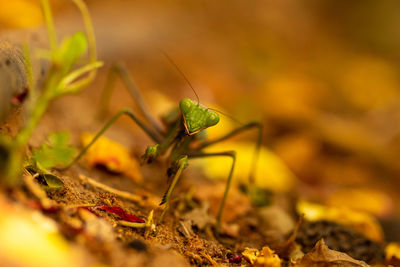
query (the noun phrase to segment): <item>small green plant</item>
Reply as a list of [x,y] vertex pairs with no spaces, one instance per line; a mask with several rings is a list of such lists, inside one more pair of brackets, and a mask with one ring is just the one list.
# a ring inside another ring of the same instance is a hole
[[[95,78],[97,68],[101,67],[103,63],[97,60],[95,40],[93,29],[90,17],[86,6],[82,0],[71,0],[76,4],[82,15],[85,27],[86,34],[82,32],[77,32],[71,36],[65,37],[59,44],[56,34],[50,7],[48,0],[41,0],[42,7],[50,46],[49,50],[42,50],[38,52],[39,56],[50,61],[50,67],[43,86],[38,92],[34,87],[34,82],[30,53],[25,44],[24,49],[24,54],[28,84],[29,96],[27,107],[28,111],[27,122],[15,138],[11,139],[10,137],[4,135],[0,135],[0,153],[1,163],[0,176],[2,182],[7,185],[11,185],[15,183],[20,175],[25,157],[27,144],[34,130],[50,104],[56,98],[69,94],[75,94],[80,92],[82,88],[88,85]],[[80,63],[84,58],[87,51],[88,55],[87,63],[82,65]],[[43,148],[41,153],[34,153],[34,157],[44,157]]]
[[76,149],[68,144],[69,138],[69,133],[65,131],[60,132],[56,132],[49,135],[46,142],[43,143],[39,149],[33,149],[33,159],[35,164],[42,169],[50,169],[57,166],[62,166],[70,162],[73,157],[75,153]]

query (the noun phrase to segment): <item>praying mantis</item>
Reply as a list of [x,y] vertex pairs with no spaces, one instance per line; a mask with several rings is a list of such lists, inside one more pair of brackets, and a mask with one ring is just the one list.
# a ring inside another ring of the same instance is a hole
[[142,158],[144,163],[150,163],[161,155],[169,152],[169,166],[167,173],[170,182],[160,204],[165,205],[157,223],[161,223],[170,203],[170,199],[178,182],[191,159],[197,158],[214,157],[230,157],[232,161],[227,180],[222,200],[216,218],[216,229],[220,228],[222,214],[228,194],[232,179],[236,161],[236,155],[235,151],[227,151],[208,153],[204,152],[203,149],[217,143],[225,140],[239,134],[244,131],[257,128],[258,132],[249,179],[250,183],[254,182],[254,171],[256,170],[259,151],[261,146],[262,136],[262,124],[257,121],[250,122],[242,125],[227,134],[213,140],[208,140],[202,139],[198,133],[217,124],[220,120],[219,115],[215,111],[200,104],[198,95],[189,81],[172,60],[172,59],[165,55],[168,59],[186,80],[197,97],[197,103],[189,98],[183,98],[179,104],[179,112],[175,112],[175,116],[171,116],[166,120],[163,127],[160,126],[157,120],[153,117],[135,84],[126,67],[121,63],[113,66],[108,75],[103,93],[102,101],[102,105],[105,110],[109,103],[110,96],[117,77],[120,77],[137,105],[145,120],[141,120],[131,109],[125,108],[120,111],[109,120],[68,166],[72,165],[80,159],[85,153],[110,126],[123,115],[130,117],[156,144],[148,146]]

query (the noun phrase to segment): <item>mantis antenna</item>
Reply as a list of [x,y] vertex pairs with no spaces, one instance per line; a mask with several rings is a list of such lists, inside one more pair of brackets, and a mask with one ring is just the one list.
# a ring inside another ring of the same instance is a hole
[[212,108],[208,108],[208,109],[216,112],[221,114],[226,117],[239,124],[243,125],[243,123],[234,117],[228,114],[216,109]]
[[[160,49],[160,50],[162,53],[167,59],[181,75],[185,80],[188,84],[194,93],[197,99],[197,103],[199,106],[199,97],[194,88],[189,80],[186,76],[172,59],[166,52]],[[210,108],[207,109],[212,110],[221,114],[229,118],[233,121],[240,124],[244,124],[232,116],[216,109]]]
[[[186,76],[180,69],[177,65],[172,59],[172,58],[168,56],[168,54],[164,51],[160,49],[160,50],[167,59],[175,68],[181,75],[186,81],[196,96],[197,100],[197,104],[199,104],[199,97],[189,80]],[[207,109],[212,110],[221,114],[229,118],[235,122],[240,124],[244,124],[232,116],[216,109],[210,108]]]
[[197,105],[199,105],[200,99],[199,101],[199,97],[189,80],[186,76],[179,68],[173,60],[169,57],[167,53],[162,50],[160,50],[167,59],[175,68],[186,81],[194,93],[197,99]]

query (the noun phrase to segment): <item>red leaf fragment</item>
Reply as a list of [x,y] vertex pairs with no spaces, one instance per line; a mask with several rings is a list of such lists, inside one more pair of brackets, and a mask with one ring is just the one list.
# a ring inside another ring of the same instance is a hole
[[134,215],[126,213],[121,207],[115,206],[97,206],[95,208],[107,211],[108,212],[118,215],[122,220],[130,222],[139,223],[145,223],[145,220],[142,219]]
[[241,263],[242,259],[243,258],[239,255],[235,255],[235,256],[229,258],[229,262],[232,263],[237,263],[237,264]]

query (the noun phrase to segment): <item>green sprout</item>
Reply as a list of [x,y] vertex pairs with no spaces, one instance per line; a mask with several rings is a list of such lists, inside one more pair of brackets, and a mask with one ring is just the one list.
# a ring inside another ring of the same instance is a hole
[[[52,101],[59,97],[66,95],[79,93],[82,89],[93,81],[96,75],[97,68],[101,67],[103,63],[97,60],[97,56],[95,40],[93,28],[89,13],[86,6],[82,0],[72,0],[80,11],[82,15],[85,28],[85,33],[79,31],[70,36],[66,37],[58,43],[52,15],[50,5],[48,0],[41,0],[41,4],[42,8],[50,46],[50,50],[45,50],[39,51],[38,55],[43,58],[50,61],[50,67],[43,86],[39,91],[35,91],[31,60],[32,59],[26,44],[23,49],[26,68],[28,89],[29,93],[27,122],[14,139],[4,135],[0,135],[0,149],[1,165],[0,174],[1,182],[7,185],[11,185],[18,181],[25,158],[25,150],[28,142],[33,132]],[[88,51],[88,62],[82,66],[79,65],[83,58]]]

